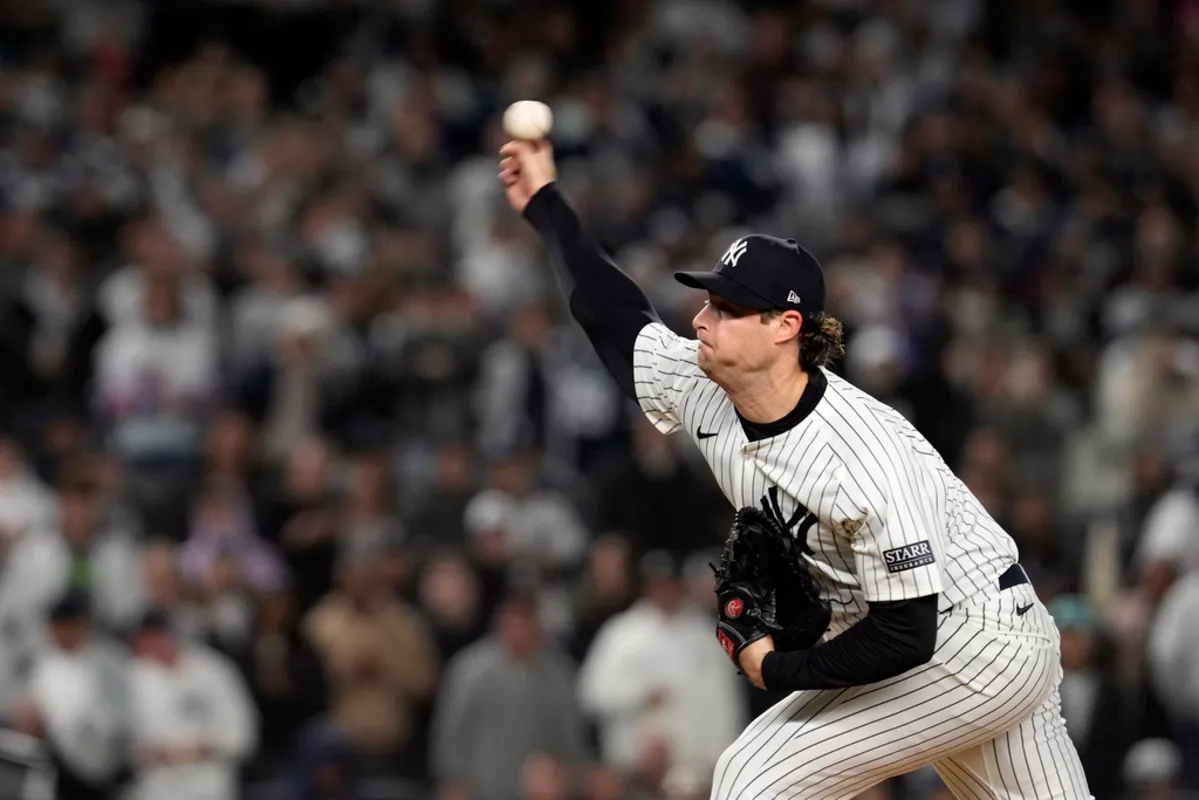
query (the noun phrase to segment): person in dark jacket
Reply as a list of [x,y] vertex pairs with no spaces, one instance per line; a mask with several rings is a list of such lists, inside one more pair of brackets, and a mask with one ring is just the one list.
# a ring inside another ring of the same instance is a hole
[[257,617],[247,645],[235,658],[246,680],[262,721],[260,736],[262,745],[251,768],[255,772],[271,774],[283,764],[296,745],[304,728],[325,706],[326,696],[325,677],[319,661],[299,631],[294,598],[290,590],[285,589],[262,596],[257,611]]
[[1119,797],[1121,763],[1139,728],[1135,694],[1122,690],[1112,666],[1113,647],[1102,636],[1089,603],[1078,595],[1060,595],[1049,607],[1061,633],[1063,678],[1061,686],[1062,712],[1070,736],[1078,750],[1095,800],[1114,800]]

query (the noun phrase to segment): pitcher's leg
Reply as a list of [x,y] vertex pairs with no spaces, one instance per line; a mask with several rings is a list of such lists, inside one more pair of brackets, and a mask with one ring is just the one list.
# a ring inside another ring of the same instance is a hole
[[997,800],[1088,800],[1091,796],[1078,754],[1068,736],[1061,716],[1059,696],[1056,689],[1029,718],[1005,733],[989,741],[938,761],[933,765],[958,798],[993,798]]
[[[895,770],[884,760],[871,757],[872,745],[867,741],[849,742],[837,753],[825,753],[814,759],[796,759],[797,751],[816,744],[821,735],[836,736],[829,724],[840,715],[836,710],[855,689],[800,692],[763,714],[722,754],[714,771],[711,800],[768,799],[790,797],[852,798],[900,771]],[[782,765],[798,764],[803,761],[801,774],[814,776],[833,774],[843,781],[836,794],[812,794],[802,787],[802,781],[792,780],[781,783],[765,774]]]
[[[934,761],[971,744],[990,740],[994,731],[1019,722],[1020,716],[1031,712],[1043,696],[1039,686],[1050,665],[1026,661],[1028,682],[1014,682],[1003,691],[992,691],[994,684],[983,683],[981,692],[934,664],[914,670],[890,683],[839,691],[801,693],[758,720],[722,755],[714,776],[712,800],[795,798],[803,800],[848,800],[876,783]],[[1015,645],[1001,647],[1014,657]]]
[[944,617],[934,660],[891,680],[849,689],[798,693],[756,719],[722,756],[715,771],[711,800],[798,798],[802,800],[838,800],[850,798],[881,781],[994,738],[1031,715],[1051,692],[1059,665],[1057,651],[1046,637],[995,635],[982,624],[987,615],[994,618],[995,608],[980,606]]

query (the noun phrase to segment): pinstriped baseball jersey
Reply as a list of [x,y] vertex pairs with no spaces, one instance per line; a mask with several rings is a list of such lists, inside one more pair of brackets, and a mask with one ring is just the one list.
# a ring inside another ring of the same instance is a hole
[[663,434],[685,430],[696,442],[728,500],[736,507],[764,504],[805,543],[808,560],[835,612],[826,639],[842,634],[867,614],[867,604],[937,595],[941,609],[935,651],[927,663],[881,682],[845,688],[797,691],[755,719],[721,757],[715,768],[710,800],[849,800],[874,784],[931,763],[959,800],[1003,797],[1012,800],[1084,800],[1091,797],[1077,752],[1070,743],[1060,712],[1060,642],[1052,620],[1028,583],[1000,592],[999,577],[1017,561],[1017,547],[912,425],[893,409],[823,369],[809,374],[809,386],[823,389],[816,403],[766,431],[776,435],[750,440],[729,398],[696,365],[698,342],[677,336],[658,322],[641,329],[634,351],[634,384],[641,409]]
[[912,425],[896,411],[831,373],[821,373],[828,386],[812,411],[795,426],[773,437],[750,441],[728,396],[696,366],[697,341],[680,337],[658,322],[642,329],[634,353],[634,377],[639,404],[653,424],[665,434],[683,430],[695,440],[727,499],[736,507],[767,504],[796,536],[803,537],[810,565],[835,613],[828,636],[844,631],[867,612],[866,602],[897,601],[939,593],[942,609],[960,604],[993,584],[1017,558],[1016,545]]

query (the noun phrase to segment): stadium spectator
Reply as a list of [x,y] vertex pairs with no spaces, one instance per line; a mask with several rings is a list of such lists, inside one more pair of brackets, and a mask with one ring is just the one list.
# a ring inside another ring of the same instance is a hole
[[1197,795],[1181,786],[1180,779],[1183,766],[1183,756],[1178,747],[1168,739],[1150,738],[1136,743],[1125,758],[1123,766],[1124,779],[1129,788],[1127,797],[1136,800],[1193,800]]
[[100,464],[86,461],[65,464],[60,480],[57,522],[40,540],[48,547],[42,571],[31,565],[31,576],[42,582],[55,594],[77,591],[88,597],[95,622],[111,632],[123,632],[136,621],[142,610],[144,599],[139,580],[142,552],[137,529],[131,529],[130,520],[112,500],[99,474]]
[[517,589],[506,597],[496,612],[495,632],[457,654],[449,665],[437,702],[433,723],[432,756],[433,772],[443,798],[469,797],[481,800],[502,800],[520,796],[524,764],[537,753],[559,758],[568,766],[580,765],[585,757],[583,723],[575,696],[574,670],[567,657],[544,637],[539,618],[539,602],[524,589]]
[[310,722],[322,715],[327,703],[326,677],[317,656],[303,636],[291,592],[285,585],[261,597],[250,633],[241,649],[233,655],[260,715],[260,747],[253,759],[251,774],[258,780],[269,782],[286,765]]
[[626,610],[637,598],[637,585],[635,569],[633,564],[634,550],[627,538],[617,533],[610,533],[599,537],[592,543],[585,570],[578,583],[573,614],[574,622],[574,633],[571,644],[571,656],[581,663],[589,651],[598,632],[613,616]]
[[378,563],[378,551],[367,545],[349,548],[337,563],[337,587],[309,612],[303,622],[305,636],[319,658],[329,683],[329,715],[339,730],[360,753],[373,756],[398,754],[414,735],[415,705],[432,692],[437,677],[438,661],[434,645],[417,614],[389,592]]
[[1061,686],[1062,712],[1069,734],[1077,749],[1096,799],[1117,796],[1112,788],[1119,784],[1118,771],[1127,745],[1122,730],[1133,723],[1137,710],[1123,693],[1117,679],[1109,650],[1091,606],[1085,598],[1075,595],[1060,595],[1051,602],[1050,609],[1061,635],[1063,677]]
[[648,742],[660,739],[667,749],[670,772],[689,775],[702,783],[722,753],[748,721],[743,707],[743,689],[706,644],[711,635],[707,611],[693,604],[687,593],[680,559],[662,551],[651,551],[639,561],[643,595],[631,608],[610,618],[599,631],[579,672],[580,705],[599,725],[602,760],[631,774]]
[[87,595],[70,591],[59,598],[49,610],[48,642],[33,664],[26,695],[18,701],[14,714],[18,730],[45,740],[57,771],[57,797],[67,800],[115,796],[124,766],[124,749],[129,738],[126,675],[128,655],[116,642],[93,630],[89,616]]
[[265,538],[278,544],[296,585],[297,597],[301,611],[307,611],[333,586],[333,564],[338,552],[337,493],[333,478],[334,454],[327,440],[312,438],[298,443],[286,461],[258,497],[258,517]]
[[130,758],[134,775],[129,790],[133,798],[175,797],[184,800],[235,795],[239,782],[239,769],[252,755],[258,743],[257,714],[245,684],[234,665],[216,651],[180,640],[170,629],[168,618],[153,609],[141,620],[134,637],[135,660],[129,672],[130,720]]
[[1199,759],[1191,757],[1199,753],[1199,635],[1196,631],[1195,621],[1199,612],[1199,572],[1190,572],[1174,584],[1164,598],[1148,635],[1147,658],[1152,682],[1159,696],[1168,699],[1167,709],[1181,754],[1179,779],[1182,785],[1199,793]]
[[646,419],[633,425],[630,453],[605,469],[597,478],[596,500],[597,510],[597,530],[622,531],[635,537],[636,546],[642,551],[666,549],[680,556],[721,542],[731,520],[726,503],[719,502],[706,491],[710,477],[697,471],[679,450],[677,441],[661,436]]
[[481,581],[465,557],[453,550],[431,556],[426,563],[417,588],[417,594],[421,608],[430,623],[442,662],[447,663],[461,650],[485,634],[488,622],[487,611],[483,605],[483,593]]

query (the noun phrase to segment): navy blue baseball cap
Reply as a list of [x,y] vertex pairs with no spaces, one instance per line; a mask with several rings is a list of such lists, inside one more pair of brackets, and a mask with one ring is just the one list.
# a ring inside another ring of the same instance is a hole
[[784,239],[762,234],[752,234],[740,238],[732,243],[712,270],[704,272],[675,272],[675,279],[689,287],[706,290],[733,304],[757,311],[794,310],[807,316],[824,310],[826,292],[824,272],[817,259],[792,239]]

